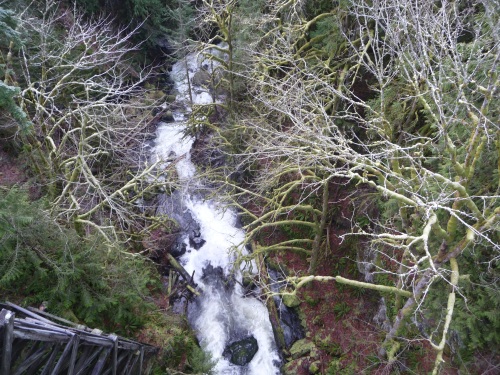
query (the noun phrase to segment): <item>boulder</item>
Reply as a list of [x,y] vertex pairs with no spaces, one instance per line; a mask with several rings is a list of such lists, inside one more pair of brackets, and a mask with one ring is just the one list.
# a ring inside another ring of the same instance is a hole
[[180,241],[175,242],[170,249],[170,254],[176,258],[177,258],[185,254],[187,246],[184,242]]
[[194,249],[198,250],[204,245],[206,241],[201,237],[201,233],[199,227],[192,230],[189,235],[189,240],[190,244]]
[[258,345],[257,340],[252,336],[243,339],[232,343],[226,346],[222,355],[232,363],[236,365],[243,366],[249,363],[254,357],[258,350]]
[[192,79],[192,84],[196,86],[206,86],[210,84],[211,80],[211,76],[209,72],[203,69],[197,71],[194,75]]
[[170,110],[168,110],[164,113],[163,114],[161,118],[161,121],[166,122],[174,122],[175,120],[174,115],[173,117],[173,112]]
[[176,99],[176,95],[170,94],[168,95],[166,95],[165,99],[167,103],[174,103]]
[[283,304],[288,307],[290,307],[290,308],[299,306],[301,302],[299,298],[294,294],[284,294],[282,297]]
[[231,291],[235,284],[234,277],[225,277],[224,271],[221,266],[213,267],[210,263],[202,269],[202,279],[205,284],[210,285],[220,291],[224,291],[228,292]]
[[302,339],[295,342],[290,349],[290,353],[293,359],[296,359],[308,355],[311,351],[315,351],[317,349],[316,348],[315,344],[311,341],[307,339]]
[[254,275],[251,273],[247,271],[244,271],[242,275],[242,284],[245,289],[250,290],[254,287],[255,287],[255,282]]

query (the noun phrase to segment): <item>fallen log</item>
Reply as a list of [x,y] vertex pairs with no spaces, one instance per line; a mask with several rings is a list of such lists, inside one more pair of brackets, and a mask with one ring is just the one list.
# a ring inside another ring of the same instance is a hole
[[178,272],[185,281],[186,283],[186,288],[192,293],[197,296],[201,296],[201,291],[198,287],[196,283],[194,283],[193,278],[194,277],[190,276],[183,266],[169,253],[167,253],[167,257],[169,261],[171,266]]
[[273,294],[269,286],[269,278],[267,268],[263,254],[256,252],[256,244],[252,242],[252,248],[253,252],[257,254],[256,259],[256,263],[260,277],[260,285],[262,288],[265,296],[267,296],[266,301],[266,305],[268,310],[269,316],[271,323],[275,340],[280,350],[286,355],[288,355],[288,349],[285,342],[285,338],[283,330],[281,326],[278,311],[273,297],[272,296]]

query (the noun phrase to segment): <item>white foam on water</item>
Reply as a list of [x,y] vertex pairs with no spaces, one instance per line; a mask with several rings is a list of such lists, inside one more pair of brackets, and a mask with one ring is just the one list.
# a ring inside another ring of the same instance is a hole
[[180,181],[190,179],[195,175],[196,169],[190,158],[190,153],[194,140],[192,137],[187,137],[183,138],[183,131],[186,126],[182,123],[163,123],[158,126],[157,133],[156,144],[153,150],[153,162],[160,160],[165,161],[165,167],[172,162],[176,162],[176,170]]
[[195,276],[195,282],[201,282],[201,274],[200,270],[205,267],[210,263],[213,267],[221,266],[227,276],[231,270],[234,258],[230,253],[233,248],[241,244],[244,239],[244,235],[243,231],[235,227],[236,221],[236,215],[230,210],[224,211],[213,202],[209,201],[196,200],[191,197],[186,200],[186,207],[190,210],[193,217],[200,225],[201,236],[206,242],[199,251],[193,249],[185,254],[181,259],[184,266],[190,275],[195,270],[200,273]]
[[[253,297],[245,297],[239,284],[241,277],[239,270],[233,270],[236,247],[241,253],[246,251],[241,246],[245,236],[243,230],[237,227],[237,217],[235,212],[212,200],[204,200],[198,197],[193,187],[199,186],[196,181],[196,168],[190,158],[190,151],[194,141],[191,137],[182,138],[185,127],[183,112],[174,112],[175,123],[162,123],[158,128],[156,144],[153,150],[152,161],[163,160],[165,168],[173,161],[183,189],[182,205],[200,225],[200,236],[206,241],[198,251],[190,246],[188,238],[184,239],[188,251],[179,259],[187,272],[194,275],[194,280],[203,291],[197,302],[198,309],[188,317],[192,326],[196,333],[202,347],[209,352],[216,363],[214,373],[221,375],[270,375],[279,374],[279,358],[267,309],[261,301]],[[221,355],[235,333],[239,336],[253,336],[257,341],[259,349],[248,365],[242,366],[233,365]],[[176,101],[182,103],[189,113],[189,95],[184,62],[178,62],[173,67],[171,75],[177,95]],[[210,264],[214,267],[221,267],[226,278],[233,273],[237,282],[233,288],[225,289],[203,282],[203,268]],[[211,103],[213,99],[207,89],[194,88],[193,101],[198,104]],[[204,62],[199,55],[191,54],[187,58],[190,79]]]

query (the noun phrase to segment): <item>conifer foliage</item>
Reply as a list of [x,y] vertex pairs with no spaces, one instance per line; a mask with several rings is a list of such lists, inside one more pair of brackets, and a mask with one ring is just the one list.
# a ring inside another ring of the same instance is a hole
[[74,230],[65,228],[54,222],[43,208],[42,202],[31,203],[27,193],[17,188],[1,189],[0,206],[0,289],[2,297],[37,306],[45,303],[49,311],[71,320],[84,323],[90,326],[96,326],[129,335],[140,327],[144,322],[145,312],[151,308],[142,298],[150,293],[148,288],[155,285],[157,281],[153,268],[146,267],[143,259],[125,254],[118,248],[111,248],[103,243],[98,236],[79,237]]
[[4,110],[8,116],[10,116],[20,125],[24,127],[28,125],[27,116],[17,104],[14,97],[19,94],[20,89],[13,85],[12,72],[12,50],[14,46],[18,44],[20,35],[16,29],[17,25],[17,21],[13,12],[0,6],[0,48],[8,53],[5,54],[0,51],[0,110]]

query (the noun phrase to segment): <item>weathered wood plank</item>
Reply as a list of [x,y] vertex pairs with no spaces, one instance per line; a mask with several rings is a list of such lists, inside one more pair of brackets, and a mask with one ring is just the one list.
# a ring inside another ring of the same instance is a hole
[[15,339],[12,346],[13,346],[11,358],[11,364],[16,362],[21,354],[26,351],[25,350],[25,349],[33,346],[33,342],[28,341],[19,339]]
[[128,351],[123,351],[119,354],[117,362],[117,369],[121,370],[120,371],[120,373],[125,373],[125,370],[127,367],[133,354],[132,352]]
[[[121,373],[125,375],[129,375],[130,373],[130,367],[132,360],[134,356],[133,353],[127,352],[129,353],[124,354],[122,360],[119,360],[119,367],[121,370],[120,374]],[[123,364],[121,363],[122,361],[123,363]],[[126,358],[126,362],[125,360]]]
[[138,375],[141,375],[143,370],[144,360],[144,349],[142,346],[140,350],[139,363],[139,370]]
[[184,268],[170,253],[166,253],[167,256],[169,260],[171,266],[180,274],[187,284],[187,289],[192,293],[197,296],[200,296],[200,291],[196,283],[193,282],[192,278]]
[[47,375],[51,373],[56,359],[59,353],[62,346],[62,345],[55,343],[52,349],[51,355],[45,364],[45,366],[41,374],[39,375]]
[[[11,367],[11,371],[17,370],[27,359],[31,361],[30,367],[26,369],[23,373],[23,375],[33,375],[37,373],[39,365],[41,366],[44,360],[47,356],[51,349],[54,343],[50,343],[39,341],[35,341],[21,340],[17,339],[14,344],[21,342],[26,342],[28,343],[20,354],[22,357],[24,362],[16,362],[12,361]],[[41,351],[43,354],[44,350],[47,353],[40,357],[35,354]]]
[[47,345],[43,345],[35,351],[26,358],[20,366],[15,369],[14,375],[26,375],[29,370],[36,370],[38,365],[42,362],[44,358],[48,356],[50,352],[50,345],[46,346]]
[[53,323],[55,321],[59,322],[65,325],[65,326],[69,326],[77,329],[86,330],[90,330],[91,329],[83,325],[75,323],[57,316],[38,309],[32,307],[28,307],[27,309],[35,314],[39,316],[42,316],[48,319]]
[[73,375],[74,373],[77,358],[79,345],[80,340],[78,335],[75,335],[75,340],[68,365],[67,375]]
[[0,368],[0,375],[10,375],[11,362],[12,350],[12,345],[14,338],[14,324],[15,314],[8,310],[2,309],[0,316],[0,321],[2,328],[3,335],[3,339],[2,362]]
[[[150,369],[150,361],[146,361],[157,349],[149,345],[139,343],[113,335],[108,335],[96,330],[90,332],[90,328],[72,325],[68,327],[52,322],[36,313],[34,309],[25,309],[12,304],[0,304],[3,309],[0,313],[0,336],[2,344],[10,342],[10,350],[6,345],[2,345],[1,352],[0,375],[54,375],[58,374],[77,375],[84,375],[88,374],[97,375],[107,374],[120,375],[142,373],[145,365]],[[7,333],[11,336],[8,340],[4,339]],[[65,323],[63,319],[56,319],[60,322]],[[7,322],[11,325],[8,329]]]
[[[140,358],[140,351],[133,353],[132,354],[129,359],[129,361],[126,368],[126,373],[127,375],[140,374],[138,364],[138,362]],[[134,373],[134,371],[137,367],[137,369]]]
[[112,348],[114,346],[114,342],[108,337],[104,336],[94,336],[84,335],[86,336],[81,336],[81,340],[82,342],[90,345],[101,346]]
[[78,373],[81,369],[85,367],[85,365],[89,359],[97,350],[93,350],[93,349],[97,349],[98,347],[94,348],[88,345],[83,344],[85,343],[80,343],[79,348],[80,351],[75,366],[75,374],[79,374]]
[[52,375],[57,375],[59,372],[63,367],[63,365],[69,361],[69,356],[71,355],[74,345],[77,341],[77,336],[73,335],[67,344],[65,348],[51,374]]
[[0,307],[3,307],[9,310],[14,311],[21,312],[28,317],[31,317],[36,319],[42,322],[46,323],[50,325],[51,325],[55,324],[49,320],[42,317],[36,314],[35,314],[28,310],[16,305],[9,302],[5,302],[0,304]]
[[112,375],[117,375],[117,366],[118,346],[118,337],[115,335],[110,335],[110,338],[113,339],[114,343],[114,345],[112,353]]
[[65,333],[72,332],[72,329],[68,327],[62,327],[56,324],[48,324],[44,322],[40,322],[33,318],[28,317],[23,319],[23,326],[28,327],[33,327],[37,329],[43,329],[55,331],[62,333]]
[[[127,359],[131,352],[127,351],[123,351],[119,350],[117,352],[116,367],[117,373],[121,375],[125,375],[124,367],[123,363],[125,359]],[[103,371],[102,375],[106,375],[113,374],[114,368],[114,366],[110,366],[112,367],[109,367]]]
[[90,368],[90,367],[102,352],[105,349],[102,347],[92,347],[86,346],[84,353],[80,357],[75,369],[75,375],[82,375],[86,370]]
[[101,370],[104,368],[106,361],[112,350],[112,348],[110,348],[104,350],[99,357],[99,358],[91,374],[92,375],[99,375],[101,374]]
[[26,340],[40,341],[49,342],[67,342],[71,339],[69,335],[45,330],[37,330],[33,328],[18,327],[14,332],[14,337]]

